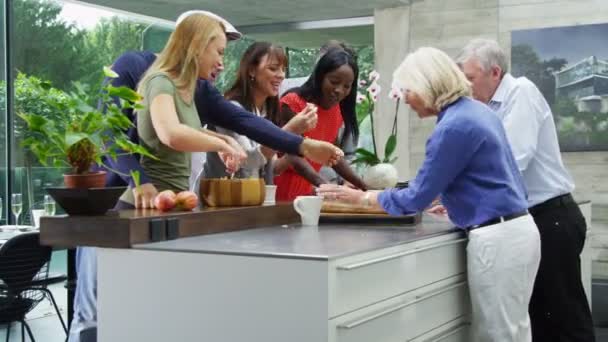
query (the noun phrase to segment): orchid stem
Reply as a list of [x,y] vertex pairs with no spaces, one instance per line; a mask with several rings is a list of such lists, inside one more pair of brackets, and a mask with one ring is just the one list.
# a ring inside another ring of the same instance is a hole
[[374,155],[378,156],[377,151],[377,149],[375,137],[374,124],[373,115],[374,109],[374,105],[373,101],[368,92],[367,96],[370,104],[370,114],[369,112],[371,128],[371,133],[373,148]]

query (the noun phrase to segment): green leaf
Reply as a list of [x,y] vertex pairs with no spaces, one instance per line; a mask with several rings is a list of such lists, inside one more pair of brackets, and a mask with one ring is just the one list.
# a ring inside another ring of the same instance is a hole
[[367,98],[364,100],[356,106],[356,110],[357,122],[359,126],[363,120],[370,115],[371,110],[370,101],[367,100]]
[[372,166],[378,164],[379,162],[377,159],[373,158],[364,157],[360,157],[350,162],[353,164],[361,164],[368,165]]
[[358,111],[357,112],[357,125],[360,126],[365,119],[369,116],[369,113],[367,113],[360,115]]
[[66,147],[68,148],[73,145],[84,139],[89,139],[89,135],[85,133],[73,132],[67,132],[65,138]]
[[50,90],[52,87],[51,83],[47,81],[43,81],[38,85],[44,90]]
[[56,159],[53,161],[53,165],[55,168],[59,168],[65,166],[65,163],[58,159]]
[[139,154],[143,156],[145,156],[152,159],[158,160],[158,158],[149,152],[147,149],[142,146],[138,144],[136,144],[127,139],[123,138],[116,138],[115,143],[118,147],[124,151],[131,153]]
[[42,131],[42,130],[44,126],[48,121],[47,119],[40,115],[34,114],[30,114],[18,113],[18,116],[22,118],[27,124],[29,129],[32,131]]
[[88,136],[91,142],[99,148],[100,148],[104,145],[102,135],[101,137],[101,132],[97,132]]
[[131,176],[133,179],[137,190],[139,191],[140,185],[140,172],[137,170],[131,170],[130,172]]
[[125,86],[115,87],[111,85],[108,85],[107,88],[108,94],[111,96],[115,96],[131,102],[138,102],[142,100],[142,97],[138,93],[131,89]]
[[86,103],[85,102],[81,102],[77,107],[76,109],[82,113],[87,113],[95,111],[95,110],[93,107]]
[[104,75],[109,78],[118,78],[119,76],[118,74],[109,67],[108,66],[104,66],[103,69]]
[[115,161],[117,160],[117,154],[115,150],[111,150],[108,152],[112,160]]
[[396,136],[397,135],[391,134],[387,140],[385,147],[385,153],[384,158],[387,162],[395,150],[397,141]]
[[356,149],[355,153],[362,156],[366,156],[376,158],[378,157],[372,152],[364,148],[359,148],[357,149]]
[[358,164],[359,163],[362,163],[371,165],[375,165],[379,163],[380,163],[380,159],[373,153],[363,148],[359,148],[355,151],[355,155],[358,157],[354,160],[359,160]]

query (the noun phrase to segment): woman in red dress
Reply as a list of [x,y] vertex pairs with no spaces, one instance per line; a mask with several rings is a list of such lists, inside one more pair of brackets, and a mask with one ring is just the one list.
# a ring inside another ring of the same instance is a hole
[[[305,137],[321,140],[339,145],[338,138],[339,129],[344,126],[344,132],[341,139],[346,139],[349,135],[353,135],[356,141],[358,134],[358,130],[356,118],[356,103],[358,68],[353,56],[349,53],[342,49],[337,48],[329,51],[318,61],[310,78],[300,87],[289,90],[281,99],[281,110],[279,118],[271,118],[277,125],[281,126],[311,103],[317,106],[318,121],[316,127],[304,133]],[[301,195],[310,195],[314,193],[313,187],[329,182],[318,175],[322,165],[301,157],[289,155],[284,158],[285,170],[280,170],[281,166],[275,167],[275,175],[274,182],[277,186],[276,199],[280,201],[290,201]],[[333,167],[337,174],[357,188],[366,190],[366,186],[360,178],[353,170],[346,160],[342,159]]]

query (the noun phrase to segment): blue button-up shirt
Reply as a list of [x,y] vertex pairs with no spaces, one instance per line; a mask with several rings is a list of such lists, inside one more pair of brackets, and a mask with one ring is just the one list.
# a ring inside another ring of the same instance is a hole
[[404,189],[390,189],[380,193],[378,199],[381,206],[391,215],[401,215],[424,210],[439,195],[449,214],[451,221],[459,227],[467,227],[483,223],[494,218],[524,211],[527,207],[526,194],[524,184],[511,150],[501,120],[485,105],[469,98],[463,97],[445,108],[439,115],[436,127],[427,142],[425,159],[415,179],[409,183],[409,187]]

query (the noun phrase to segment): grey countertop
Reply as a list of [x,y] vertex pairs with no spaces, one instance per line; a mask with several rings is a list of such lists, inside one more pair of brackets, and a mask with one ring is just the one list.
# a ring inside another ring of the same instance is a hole
[[450,233],[455,231],[453,224],[446,218],[425,214],[419,224],[410,226],[347,224],[322,224],[318,227],[301,227],[300,225],[274,226],[234,232],[199,236],[132,246],[136,249],[182,252],[238,255],[249,256],[328,260],[402,244],[418,240]]

